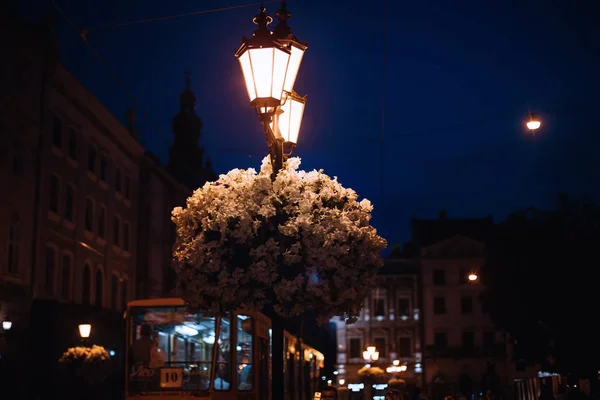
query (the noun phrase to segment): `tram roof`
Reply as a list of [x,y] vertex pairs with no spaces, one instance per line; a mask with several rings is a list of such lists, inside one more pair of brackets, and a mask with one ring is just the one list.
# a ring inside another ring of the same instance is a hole
[[180,298],[156,298],[154,299],[149,299],[133,300],[128,303],[128,307],[159,307],[163,306],[168,307],[174,307],[185,306],[186,304],[184,300]]

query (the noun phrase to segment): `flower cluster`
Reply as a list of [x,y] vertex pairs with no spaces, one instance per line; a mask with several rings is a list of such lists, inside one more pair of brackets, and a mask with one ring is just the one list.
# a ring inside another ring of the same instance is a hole
[[172,219],[177,229],[173,265],[177,273],[183,295],[192,305],[216,312],[245,307],[261,308],[268,301],[282,317],[289,317],[300,314],[307,309],[315,309],[322,323],[336,315],[351,322],[356,319],[365,299],[373,286],[377,270],[382,264],[380,253],[387,244],[370,224],[372,205],[367,199],[358,200],[358,195],[321,171],[299,172],[300,158],[290,158],[273,182],[270,177],[272,169],[268,156],[258,173],[253,169],[243,170],[235,169],[198,189],[188,198],[186,207],[174,209]]
[[94,345],[91,347],[76,347],[70,348],[65,352],[63,354],[59,360],[59,363],[64,364],[77,364],[88,363],[86,364],[101,363],[107,361],[111,358],[103,346]]
[[385,376],[385,371],[378,367],[372,367],[366,366],[358,370],[358,376],[362,379],[366,381],[381,381]]

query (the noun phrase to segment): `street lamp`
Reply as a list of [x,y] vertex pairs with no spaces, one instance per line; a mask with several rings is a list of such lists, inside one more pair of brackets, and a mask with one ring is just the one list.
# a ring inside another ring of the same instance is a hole
[[470,273],[468,276],[468,280],[471,282],[473,282],[477,280],[478,279],[478,275],[475,273]]
[[530,113],[528,122],[526,124],[527,128],[533,133],[533,132],[541,127],[541,121],[532,113]]
[[2,322],[2,327],[4,331],[8,331],[11,330],[12,326],[12,321],[11,321],[7,319]]
[[272,180],[276,177],[278,171],[282,169],[284,161],[289,157],[296,144],[306,101],[306,97],[300,97],[292,90],[306,46],[299,43],[291,33],[285,21],[291,16],[283,1],[282,8],[278,13],[280,23],[277,28],[277,36],[266,27],[273,21],[262,5],[253,21],[258,27],[251,39],[243,38],[242,44],[235,55],[239,60],[251,105],[256,111],[264,128],[273,168]]
[[91,333],[91,324],[79,324],[78,328],[79,330],[80,337],[83,339],[88,339]]
[[376,351],[376,347],[374,346],[368,346],[366,351],[363,351],[363,356],[364,360],[368,362],[373,361],[377,361],[379,357],[379,352]]

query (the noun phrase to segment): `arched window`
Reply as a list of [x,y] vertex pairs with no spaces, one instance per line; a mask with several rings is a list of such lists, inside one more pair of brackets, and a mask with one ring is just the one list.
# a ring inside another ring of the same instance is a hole
[[120,227],[121,221],[120,217],[116,216],[114,216],[113,225],[113,245],[119,247],[120,247]]
[[97,151],[96,147],[92,144],[91,143],[88,147],[88,170],[93,173],[95,174],[96,172],[97,152]]
[[119,286],[118,277],[116,274],[112,274],[111,279],[111,305],[110,303],[111,308],[116,309],[118,308],[118,294]]
[[65,212],[64,216],[67,221],[73,222],[75,214],[75,189],[73,185],[67,183],[65,193]]
[[92,273],[90,264],[86,263],[84,266],[82,281],[82,304],[89,304],[91,295],[91,285]]
[[99,267],[96,271],[95,280],[95,305],[101,307],[103,306],[103,273],[102,271]]
[[97,224],[97,234],[99,238],[105,239],[106,237],[106,208],[104,205],[100,205],[99,208]]
[[48,178],[50,179],[49,196],[49,210],[57,214],[59,213],[60,195],[60,179],[57,175],[53,174]]
[[49,245],[46,247],[45,262],[45,290],[47,294],[51,296],[54,295],[55,281],[57,252],[54,246]]
[[61,299],[66,300],[71,300],[71,274],[72,256],[66,253],[62,255],[61,278],[61,289],[60,293],[61,295]]
[[85,202],[85,229],[90,232],[93,232],[94,206],[94,203],[92,199],[88,197]]
[[130,250],[130,223],[126,221],[123,225],[123,250],[128,251]]
[[19,270],[20,259],[19,255],[20,245],[20,234],[18,224],[17,222],[12,222],[9,227],[8,257],[8,272],[12,274],[18,274]]

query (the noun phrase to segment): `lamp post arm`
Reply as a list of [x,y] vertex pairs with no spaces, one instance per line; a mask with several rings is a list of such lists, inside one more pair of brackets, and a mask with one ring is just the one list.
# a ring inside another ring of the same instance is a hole
[[261,117],[261,122],[263,125],[266,137],[268,147],[269,147],[271,162],[273,171],[271,177],[273,181],[274,181],[279,171],[283,168],[283,164],[285,160],[284,147],[284,143],[283,139],[278,139],[275,135],[273,131],[270,126],[272,116],[266,115]]

